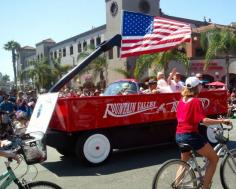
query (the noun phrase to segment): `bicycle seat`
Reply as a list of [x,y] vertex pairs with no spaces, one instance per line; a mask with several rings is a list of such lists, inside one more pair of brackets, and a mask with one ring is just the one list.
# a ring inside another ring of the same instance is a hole
[[179,143],[178,145],[181,151],[182,152],[186,152],[193,151],[193,149],[189,144],[183,143]]

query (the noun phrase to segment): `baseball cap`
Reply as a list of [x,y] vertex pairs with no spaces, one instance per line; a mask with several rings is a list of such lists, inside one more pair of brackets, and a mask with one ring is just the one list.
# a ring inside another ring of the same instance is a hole
[[153,79],[149,79],[148,84],[156,84],[158,82]]
[[201,73],[197,73],[196,76],[198,78],[202,78],[203,77]]
[[157,74],[157,78],[163,78],[164,77],[164,73],[162,72],[158,72]]
[[178,72],[176,72],[175,75],[182,75]]
[[187,88],[191,88],[195,87],[201,83],[199,79],[196,77],[188,77],[185,82],[185,84]]

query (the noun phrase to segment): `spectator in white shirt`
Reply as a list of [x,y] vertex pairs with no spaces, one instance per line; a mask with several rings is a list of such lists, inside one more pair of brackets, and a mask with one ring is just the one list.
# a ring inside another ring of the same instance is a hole
[[171,91],[174,92],[178,92],[182,91],[183,87],[184,87],[184,83],[181,81],[181,77],[180,73],[176,71],[176,68],[174,68],[170,74],[169,79],[168,77],[168,82],[170,86]]
[[170,87],[165,79],[164,73],[162,72],[158,72],[157,75],[157,88],[158,92],[163,93],[167,93],[171,92]]

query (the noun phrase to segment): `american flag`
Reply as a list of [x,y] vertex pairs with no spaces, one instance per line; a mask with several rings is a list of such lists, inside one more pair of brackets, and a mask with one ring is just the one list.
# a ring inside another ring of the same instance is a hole
[[165,51],[175,47],[179,44],[186,42],[190,42],[191,38],[191,29],[190,25],[185,23],[181,22],[160,17],[141,14],[127,11],[123,11],[122,36],[121,53],[121,57],[137,56],[143,54],[148,54]]

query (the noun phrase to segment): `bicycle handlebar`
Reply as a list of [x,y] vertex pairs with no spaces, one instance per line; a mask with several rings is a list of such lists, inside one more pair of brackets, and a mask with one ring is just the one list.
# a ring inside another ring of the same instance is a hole
[[226,123],[222,124],[222,126],[225,125],[228,127],[223,127],[223,130],[228,130],[229,131],[233,129],[233,123],[231,122],[228,124],[224,124]]

